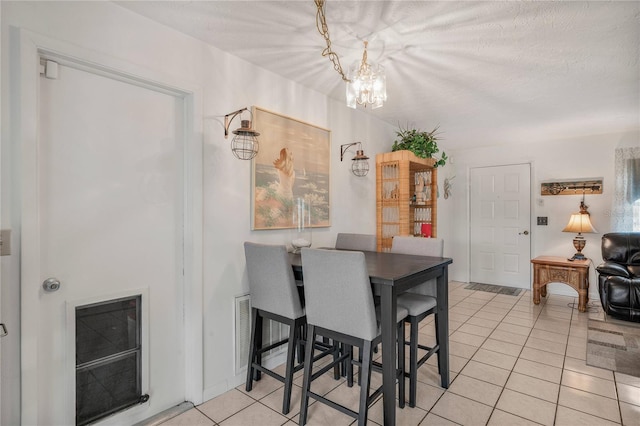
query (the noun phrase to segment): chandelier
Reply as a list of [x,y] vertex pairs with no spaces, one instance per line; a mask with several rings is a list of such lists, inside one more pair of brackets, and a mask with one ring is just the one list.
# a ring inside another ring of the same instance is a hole
[[325,0],[314,0],[317,7],[316,23],[319,33],[324,37],[327,47],[322,51],[322,55],[328,57],[336,71],[346,83],[346,102],[348,107],[356,109],[356,105],[362,105],[365,107],[369,104],[375,109],[383,106],[384,101],[387,99],[386,88],[386,79],[384,67],[378,64],[368,62],[367,49],[368,42],[364,41],[364,51],[361,61],[355,61],[349,70],[348,75],[344,73],[337,54],[333,52],[324,10],[325,4]]
[[367,104],[372,105],[372,109],[382,107],[387,98],[386,91],[386,78],[384,68],[382,65],[367,62],[367,40],[364,43],[364,52],[361,61],[355,61],[349,70],[348,80],[346,87],[346,96],[347,106],[355,109],[357,104],[367,106]]

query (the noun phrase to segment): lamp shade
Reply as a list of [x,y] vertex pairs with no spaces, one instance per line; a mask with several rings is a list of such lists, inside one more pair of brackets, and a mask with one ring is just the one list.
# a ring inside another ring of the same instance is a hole
[[571,215],[568,225],[563,229],[563,232],[579,233],[594,233],[598,232],[593,226],[590,221],[590,215],[587,213],[575,213]]

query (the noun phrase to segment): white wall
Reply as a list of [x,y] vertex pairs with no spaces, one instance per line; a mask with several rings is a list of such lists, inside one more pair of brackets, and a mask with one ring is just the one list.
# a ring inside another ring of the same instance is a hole
[[[289,231],[250,231],[250,163],[234,159],[223,131],[223,115],[246,106],[255,105],[330,129],[332,145],[331,163],[331,228],[313,230],[314,246],[333,245],[336,233],[342,231],[375,233],[375,167],[366,178],[357,178],[350,173],[351,155],[342,164],[339,160],[340,144],[361,141],[367,154],[374,160],[376,153],[388,150],[394,138],[394,127],[359,111],[350,110],[341,103],[259,68],[228,54],[148,20],[110,2],[1,2],[2,9],[2,227],[14,228],[14,255],[2,260],[2,314],[13,330],[19,330],[19,226],[19,210],[18,158],[19,140],[11,140],[11,117],[19,100],[11,97],[10,76],[10,26],[22,28],[148,69],[201,89],[204,128],[196,130],[204,141],[203,223],[204,267],[203,315],[204,333],[204,396],[210,398],[238,384],[241,378],[234,376],[233,353],[233,298],[248,291],[242,244],[245,240],[275,243],[288,243]],[[18,424],[19,406],[19,340],[15,337],[2,345],[2,424]],[[240,127],[235,120],[231,126]]]
[[[19,252],[19,197],[16,162],[19,141],[10,139],[13,98],[9,80],[11,68],[9,25],[21,27],[171,76],[202,89],[204,125],[201,131],[204,142],[204,298],[204,398],[211,397],[239,383],[233,372],[233,298],[248,291],[241,243],[245,240],[278,243],[288,242],[288,231],[250,231],[250,163],[234,159],[223,135],[223,115],[246,106],[254,105],[332,129],[331,183],[332,227],[313,232],[314,246],[333,245],[337,231],[375,232],[375,174],[373,167],[376,153],[388,151],[395,136],[394,127],[303,87],[139,16],[112,3],[96,2],[3,2],[2,7],[2,205],[1,226],[14,228],[13,253]],[[532,226],[532,256],[547,254],[567,256],[573,254],[572,235],[561,232],[570,214],[578,209],[580,196],[540,197],[540,182],[552,179],[594,177],[604,177],[604,194],[586,197],[592,219],[600,234],[586,235],[587,245],[584,251],[597,265],[600,261],[599,240],[602,233],[609,230],[607,214],[611,204],[614,149],[619,145],[638,143],[639,136],[637,132],[615,135],[598,135],[572,140],[549,141],[513,147],[499,146],[452,152],[442,146],[454,160],[439,171],[439,236],[445,239],[445,255],[455,258],[449,278],[468,281],[468,171],[470,167],[528,162],[532,163],[532,219],[540,215],[549,216],[548,227]],[[2,350],[2,424],[18,424],[19,407],[18,342],[14,333],[9,340],[4,340]],[[18,330],[19,256],[15,254],[2,259],[2,319],[14,330]],[[366,178],[356,178],[350,172],[350,156],[341,164],[339,145],[362,140],[365,151],[371,158],[372,171]],[[453,177],[452,197],[445,201],[441,190],[444,177]]]
[[[613,197],[614,151],[617,147],[628,146],[639,143],[640,133],[636,130],[618,134],[594,135],[572,139],[543,141],[527,144],[503,145],[455,151],[450,154],[454,163],[448,166],[454,169],[453,202],[439,205],[439,218],[453,218],[446,232],[451,242],[450,251],[445,254],[454,258],[454,262],[450,269],[450,279],[468,282],[469,276],[469,247],[468,243],[469,227],[468,181],[469,169],[474,167],[526,163],[531,163],[531,193],[532,197],[531,228],[531,256],[550,255],[571,257],[575,251],[571,242],[575,235],[561,232],[567,223],[571,213],[577,212],[583,195],[540,196],[541,182],[560,179],[603,178],[603,193],[599,195],[586,195],[585,202],[589,207],[592,222],[599,232],[595,234],[583,234],[587,242],[583,253],[592,260],[594,268],[601,262],[600,241],[602,234],[611,231],[610,212]],[[560,284],[552,284],[548,287],[551,292],[573,295],[578,295],[571,287]],[[597,280],[593,266],[590,271],[590,297],[593,301],[597,294]],[[548,226],[536,226],[536,216],[548,216]]]

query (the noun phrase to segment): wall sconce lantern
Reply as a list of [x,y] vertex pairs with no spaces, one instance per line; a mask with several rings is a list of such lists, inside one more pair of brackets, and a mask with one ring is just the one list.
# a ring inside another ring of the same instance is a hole
[[346,152],[351,146],[358,145],[355,156],[352,160],[352,172],[355,176],[362,177],[366,176],[369,170],[369,166],[368,159],[370,158],[365,155],[362,149],[361,142],[356,142],[352,143],[346,144],[341,145],[341,161],[343,161],[343,157]]
[[[260,134],[251,128],[251,120],[241,120],[241,127],[231,132],[235,135],[231,143],[231,149],[235,157],[242,160],[249,160],[255,157],[259,150],[259,143],[257,138]],[[247,110],[252,115],[251,111],[247,108],[244,108],[225,115],[225,122],[224,126],[225,130],[225,139],[228,138],[230,124],[236,116]]]
[[595,233],[599,232],[593,226],[590,221],[590,215],[585,204],[583,199],[580,204],[580,211],[571,215],[569,222],[563,230],[565,232],[577,233],[578,235],[574,238],[573,243],[574,247],[577,251],[570,260],[583,260],[587,258],[581,252],[584,248],[586,244],[584,237],[580,234],[585,233]]

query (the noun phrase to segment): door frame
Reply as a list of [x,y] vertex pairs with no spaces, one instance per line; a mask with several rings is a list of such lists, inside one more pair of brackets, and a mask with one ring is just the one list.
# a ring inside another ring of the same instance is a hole
[[[4,286],[2,276],[2,263],[0,260],[0,323],[4,323],[4,319],[2,315],[2,293],[4,290]],[[2,414],[2,406],[4,402],[2,388],[0,384],[0,422],[1,424],[3,419]],[[2,188],[2,174],[3,176],[2,167],[2,145],[0,141],[0,188]],[[2,345],[2,337],[0,337],[0,380],[2,380],[2,360],[3,356]],[[2,212],[3,198],[0,194],[0,230],[4,225],[2,218]],[[0,87],[2,83],[2,55],[0,55]],[[0,101],[0,130],[2,127],[1,123],[2,121],[2,106]],[[0,4],[0,22],[2,22],[2,7]],[[0,28],[0,47],[2,44],[2,32]]]
[[19,147],[16,160],[21,170],[17,173],[20,181],[16,187],[20,201],[15,207],[17,215],[20,219],[21,247],[20,259],[21,315],[21,420],[23,424],[38,424],[37,378],[37,365],[38,343],[36,337],[25,332],[36,329],[38,322],[38,312],[28,308],[39,301],[40,275],[38,268],[31,269],[25,268],[26,264],[39,264],[39,251],[40,247],[36,190],[38,179],[38,171],[36,166],[38,133],[38,83],[40,68],[39,59],[41,55],[54,57],[62,61],[68,61],[136,81],[140,85],[162,89],[183,98],[185,106],[183,183],[182,193],[184,198],[183,211],[184,243],[183,249],[184,281],[184,340],[181,345],[185,355],[185,400],[198,404],[203,400],[203,347],[202,334],[203,256],[202,233],[203,216],[202,201],[203,195],[202,162],[203,154],[202,123],[202,89],[197,86],[117,58],[116,53],[112,56],[57,40],[20,28],[12,27],[10,31],[12,43],[12,87],[17,88],[12,103],[12,111],[15,115],[12,138]]
[[[471,170],[476,168],[499,167],[517,165],[529,165],[530,170],[530,181],[529,196],[530,200],[529,217],[529,231],[530,235],[529,242],[530,255],[534,254],[535,242],[534,236],[535,234],[535,229],[533,221],[534,214],[535,172],[534,161],[530,160],[526,161],[518,161],[511,163],[480,163],[468,165],[466,169],[467,183],[466,203],[467,207],[466,209],[467,239],[467,251],[466,255],[467,261],[467,277],[466,281],[470,282],[472,274],[471,247],[471,225],[470,227],[472,213],[471,210]],[[529,270],[530,280],[530,289],[532,289],[531,272],[531,267]]]

